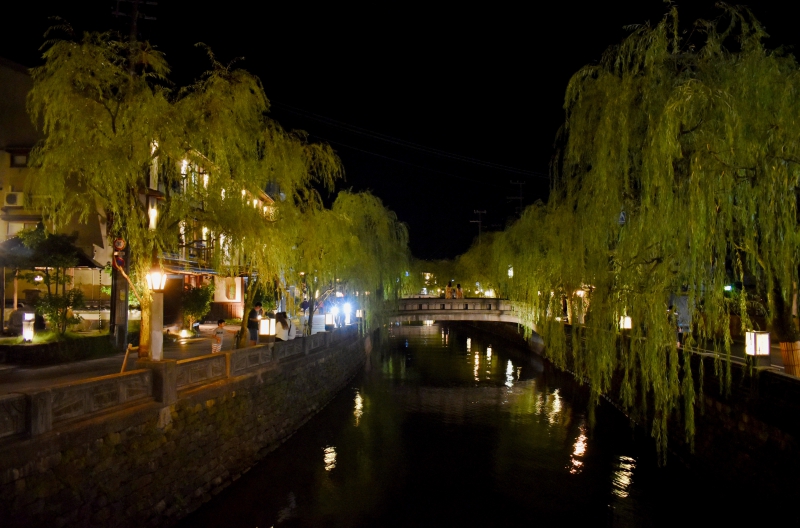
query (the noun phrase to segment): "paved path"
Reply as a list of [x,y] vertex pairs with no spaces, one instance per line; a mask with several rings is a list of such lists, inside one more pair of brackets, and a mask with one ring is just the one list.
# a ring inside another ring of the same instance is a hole
[[[104,358],[44,367],[18,367],[11,365],[0,365],[0,394],[33,390],[47,386],[77,381],[82,379],[112,374],[120,372],[124,353]],[[204,336],[175,342],[165,339],[164,346],[164,357],[168,359],[185,359],[205,355],[211,353],[211,338]],[[235,333],[227,333],[223,342],[223,350],[233,349]],[[125,370],[133,370],[136,358],[135,353],[130,353]],[[200,325],[201,334],[209,334],[216,325]],[[237,331],[239,327],[228,325],[226,329]]]

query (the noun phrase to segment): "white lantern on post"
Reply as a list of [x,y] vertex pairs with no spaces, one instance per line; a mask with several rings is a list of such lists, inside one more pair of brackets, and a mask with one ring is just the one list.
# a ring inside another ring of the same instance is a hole
[[146,276],[148,287],[153,294],[151,308],[151,336],[150,359],[154,361],[161,361],[163,358],[163,294],[165,287],[167,274],[156,264]]
[[632,324],[631,317],[627,316],[620,316],[619,326],[621,330],[629,330],[632,328]]
[[761,331],[746,331],[746,354],[756,366],[768,366],[771,364],[770,359],[770,341],[769,332]]
[[24,342],[32,342],[34,334],[34,329],[35,313],[25,313],[22,328],[22,334]]

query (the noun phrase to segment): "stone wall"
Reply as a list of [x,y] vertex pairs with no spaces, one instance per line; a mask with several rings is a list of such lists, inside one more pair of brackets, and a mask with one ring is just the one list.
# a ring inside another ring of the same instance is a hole
[[[717,475],[722,479],[736,479],[745,483],[749,497],[755,499],[759,497],[775,501],[800,498],[800,383],[800,379],[770,368],[755,368],[741,363],[732,363],[730,384],[728,389],[715,372],[713,356],[696,354],[692,358],[692,369],[698,390],[702,361],[703,393],[696,399],[695,414],[696,433],[693,447],[686,443],[681,424],[675,419],[670,425],[670,451],[689,465]],[[797,514],[793,514],[796,521],[800,521]]]
[[[140,398],[101,412],[51,424],[53,429],[33,437],[30,432],[0,438],[0,526],[62,526],[66,525],[117,526],[170,525],[209,500],[287,438],[320,409],[357,373],[370,348],[370,341],[351,331],[283,344],[255,347],[212,357],[207,369],[186,367],[182,380],[198,379],[177,389],[178,366],[168,362],[143,370],[150,376],[153,397]],[[0,406],[9,407],[7,431],[19,431],[19,396],[0,399]],[[214,365],[223,357],[227,376],[217,376]]]

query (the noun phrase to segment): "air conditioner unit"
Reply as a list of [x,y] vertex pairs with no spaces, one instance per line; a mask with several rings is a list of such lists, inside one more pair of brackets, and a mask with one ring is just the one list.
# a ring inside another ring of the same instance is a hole
[[4,200],[4,206],[11,206],[22,207],[24,204],[24,192],[6,192]]

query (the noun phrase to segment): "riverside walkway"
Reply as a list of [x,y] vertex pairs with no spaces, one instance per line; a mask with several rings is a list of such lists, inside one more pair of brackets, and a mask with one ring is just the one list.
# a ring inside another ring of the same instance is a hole
[[[392,320],[397,323],[424,322],[444,322],[453,321],[476,322],[497,322],[519,324],[527,324],[521,316],[520,304],[506,299],[480,298],[449,299],[424,297],[399,299],[397,310],[391,314]],[[744,364],[746,356],[743,338],[735,338],[731,346],[731,361]],[[772,343],[770,349],[770,368],[783,372],[783,361],[778,343]],[[715,355],[711,347],[701,344],[691,349],[692,352],[702,355]],[[534,339],[540,339],[536,326],[532,324],[532,329],[536,335]]]
[[[103,358],[72,362],[48,366],[23,366],[0,364],[0,394],[26,391],[57,384],[72,382],[95,377],[119,373],[121,369],[124,352]],[[211,340],[209,336],[215,325],[200,325],[201,337],[183,339],[179,341],[164,340],[164,359],[183,360],[203,356],[211,353]],[[231,331],[223,337],[223,350],[229,350],[233,348],[234,335]],[[125,371],[133,370],[137,357],[137,353],[130,353],[127,360]],[[230,325],[226,328],[234,331],[238,330],[239,325]]]

